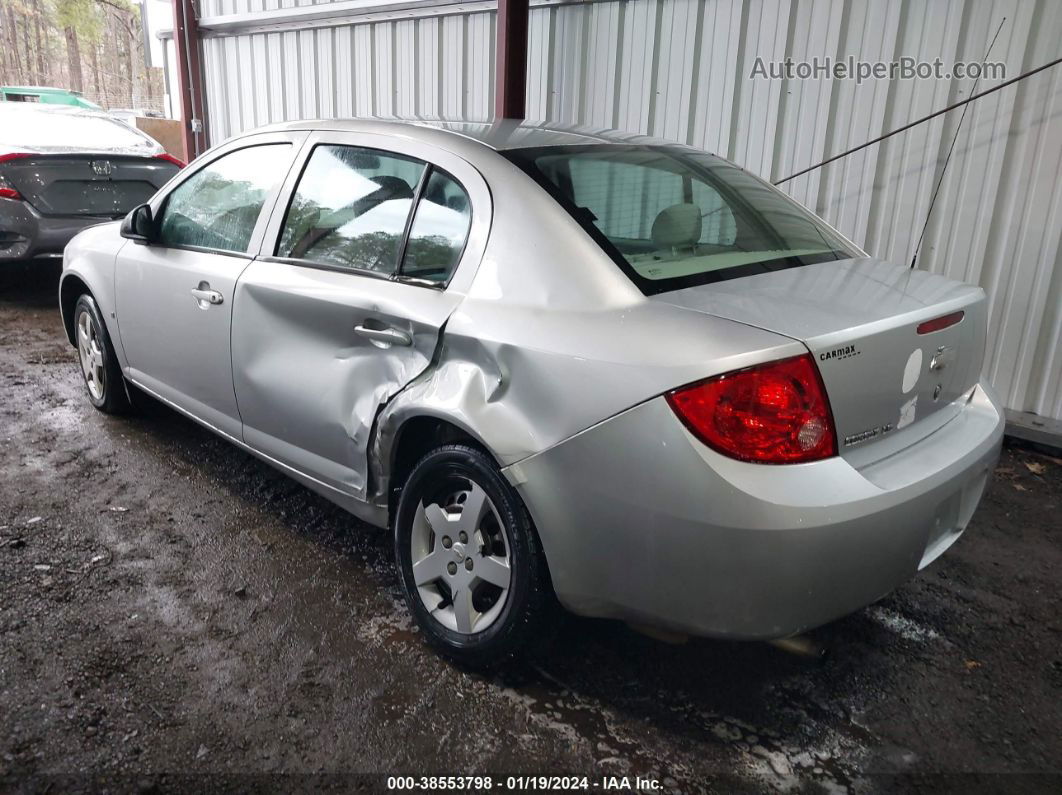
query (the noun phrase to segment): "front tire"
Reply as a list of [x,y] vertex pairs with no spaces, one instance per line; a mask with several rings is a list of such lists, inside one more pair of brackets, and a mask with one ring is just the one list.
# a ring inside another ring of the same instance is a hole
[[552,593],[546,565],[535,530],[521,501],[490,458],[482,450],[462,443],[440,447],[420,459],[402,489],[394,528],[396,560],[407,604],[429,643],[446,656],[462,665],[480,669],[493,667],[513,657],[541,636]]
[[109,414],[122,414],[128,412],[130,405],[121,369],[97,304],[89,294],[83,294],[77,300],[74,310],[74,322],[75,342],[78,352],[81,370],[90,402],[99,410]]

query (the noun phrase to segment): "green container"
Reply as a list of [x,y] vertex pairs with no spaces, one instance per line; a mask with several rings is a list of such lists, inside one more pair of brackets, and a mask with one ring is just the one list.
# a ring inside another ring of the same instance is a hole
[[0,100],[16,102],[35,102],[45,104],[58,104],[100,110],[100,106],[84,98],[80,92],[60,88],[46,87],[0,86]]

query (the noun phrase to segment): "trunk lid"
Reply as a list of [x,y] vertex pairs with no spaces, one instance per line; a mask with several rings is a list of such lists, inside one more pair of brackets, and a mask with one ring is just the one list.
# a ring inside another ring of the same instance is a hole
[[101,216],[111,218],[121,217],[134,207],[145,202],[178,171],[177,166],[159,158],[101,153],[97,154],[32,154],[13,158],[0,163],[0,173],[40,214],[48,216]]
[[[869,463],[927,436],[961,411],[962,400],[979,381],[985,346],[986,315],[984,290],[931,273],[909,269],[867,257],[817,264],[721,282],[658,295],[652,299],[751,325],[802,341],[813,354],[827,389],[837,431],[839,453],[856,465]],[[962,310],[962,321],[941,330],[919,334],[916,328],[922,323]]]

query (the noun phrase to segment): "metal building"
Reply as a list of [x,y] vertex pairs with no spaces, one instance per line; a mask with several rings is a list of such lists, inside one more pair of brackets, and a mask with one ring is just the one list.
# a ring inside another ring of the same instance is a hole
[[[686,142],[721,154],[774,181],[971,95],[973,79],[770,80],[750,77],[757,62],[843,58],[887,62],[906,56],[925,61],[981,61],[1002,21],[988,60],[1005,63],[1009,79],[1062,55],[1062,2],[1014,0],[530,0],[526,116],[625,129]],[[341,0],[293,5],[291,0],[200,0],[199,19],[207,137],[215,143],[243,130],[281,120],[373,114],[487,118],[493,115],[496,3],[488,0]],[[1010,409],[1062,419],[1062,69],[1058,66],[970,104],[925,237],[917,266],[981,284],[989,294],[991,322],[985,370]],[[787,183],[783,187],[874,255],[909,262],[962,111],[957,110]],[[983,78],[978,92],[1003,81]],[[172,40],[167,63],[176,68]]]

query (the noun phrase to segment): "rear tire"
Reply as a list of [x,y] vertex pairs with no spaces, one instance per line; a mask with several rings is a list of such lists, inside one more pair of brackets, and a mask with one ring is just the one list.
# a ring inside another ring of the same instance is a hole
[[464,444],[451,444],[433,450],[418,462],[402,489],[394,527],[396,561],[406,601],[427,641],[447,658],[476,670],[496,667],[521,653],[529,644],[542,639],[553,598],[546,563],[537,535],[520,498],[483,450]]
[[129,412],[130,406],[123,374],[100,311],[91,295],[83,294],[77,300],[74,310],[74,334],[83,378],[90,402],[100,411],[110,414],[123,414]]

